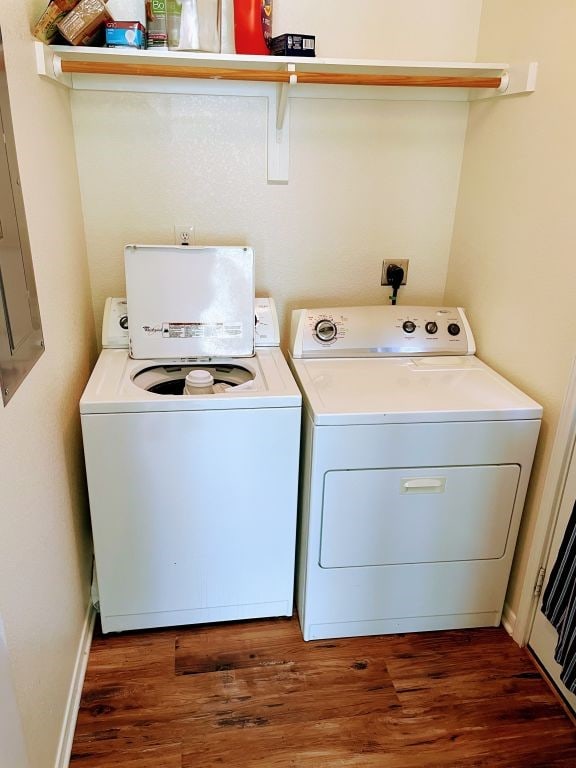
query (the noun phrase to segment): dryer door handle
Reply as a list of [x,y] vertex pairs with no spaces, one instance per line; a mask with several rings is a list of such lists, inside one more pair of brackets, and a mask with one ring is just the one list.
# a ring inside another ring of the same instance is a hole
[[446,481],[446,477],[434,478],[427,477],[425,478],[405,478],[401,480],[401,493],[442,493],[445,491]]

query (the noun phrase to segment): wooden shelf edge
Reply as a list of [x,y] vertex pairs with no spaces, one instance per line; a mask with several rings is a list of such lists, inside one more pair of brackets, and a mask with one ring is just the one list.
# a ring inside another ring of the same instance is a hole
[[49,46],[36,42],[37,52],[40,48],[44,60],[57,56],[62,61],[104,62],[154,64],[179,67],[190,66],[223,68],[239,70],[248,69],[258,69],[271,72],[279,71],[348,73],[367,74],[437,75],[450,77],[467,76],[497,77],[505,73],[509,66],[505,63],[382,60],[338,59],[299,57],[249,56],[242,55],[183,52],[156,49],[142,50],[61,46]]
[[[533,63],[513,66],[504,63],[337,59],[260,56],[182,52],[152,49],[143,51],[130,49],[62,46],[49,46],[35,42],[38,73],[70,87],[75,87],[71,74],[95,74],[119,78],[139,76],[258,81],[300,84],[375,86],[431,88],[457,88],[492,91],[486,95],[505,95],[534,91],[537,65]],[[130,90],[129,79],[124,89]]]

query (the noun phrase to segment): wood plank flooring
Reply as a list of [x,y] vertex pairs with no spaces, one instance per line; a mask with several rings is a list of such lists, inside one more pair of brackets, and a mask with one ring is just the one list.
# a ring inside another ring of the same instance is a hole
[[576,730],[525,651],[517,647],[502,628],[396,635],[303,643],[296,618],[184,627],[104,636],[97,631],[91,650],[70,763],[72,768],[343,768],[457,768],[551,768],[576,766]]

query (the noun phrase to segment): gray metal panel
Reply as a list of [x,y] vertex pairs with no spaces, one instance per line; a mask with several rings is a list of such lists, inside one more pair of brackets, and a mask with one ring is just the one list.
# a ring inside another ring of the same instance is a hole
[[0,138],[0,245],[0,380],[3,402],[7,403],[43,351],[44,346],[23,199],[21,193],[3,51],[0,32]]

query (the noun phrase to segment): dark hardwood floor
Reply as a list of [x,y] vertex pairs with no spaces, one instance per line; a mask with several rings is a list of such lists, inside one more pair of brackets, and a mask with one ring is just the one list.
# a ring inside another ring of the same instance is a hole
[[434,767],[547,768],[576,766],[576,730],[525,651],[517,647],[502,628],[455,631],[304,642],[296,619],[274,619],[106,635],[96,632],[88,665],[70,764],[73,768],[340,768],[409,768]]

